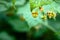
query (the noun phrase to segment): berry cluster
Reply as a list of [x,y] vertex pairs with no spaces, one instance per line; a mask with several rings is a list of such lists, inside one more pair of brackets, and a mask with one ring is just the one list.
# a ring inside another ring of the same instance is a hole
[[[56,13],[52,11],[48,11],[45,15],[44,13],[44,9],[41,7],[39,7],[39,9],[43,15],[41,18],[44,20],[48,19],[46,18],[51,19],[55,19],[56,17]],[[35,18],[38,16],[38,12],[32,12],[32,16]]]

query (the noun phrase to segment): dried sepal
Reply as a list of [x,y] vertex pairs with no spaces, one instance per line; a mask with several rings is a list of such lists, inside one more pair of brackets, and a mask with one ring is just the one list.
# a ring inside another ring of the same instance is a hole
[[39,7],[40,11],[43,12],[44,8],[43,7]]

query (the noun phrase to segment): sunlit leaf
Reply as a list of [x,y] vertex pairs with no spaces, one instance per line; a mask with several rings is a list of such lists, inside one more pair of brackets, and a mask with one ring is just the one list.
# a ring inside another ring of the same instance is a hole
[[30,4],[31,10],[35,8],[40,6],[40,7],[44,5],[50,4],[50,3],[54,1],[51,0],[30,0]]

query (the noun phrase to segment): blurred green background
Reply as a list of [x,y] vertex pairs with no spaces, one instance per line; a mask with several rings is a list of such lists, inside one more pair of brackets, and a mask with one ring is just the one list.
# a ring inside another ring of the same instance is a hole
[[[48,0],[0,0],[0,40],[60,40],[60,6],[59,3],[60,5],[60,0],[50,0],[52,1]],[[45,15],[46,13],[46,12],[50,10],[56,12],[56,16],[57,14],[56,19],[57,20],[52,19],[48,19],[44,21],[41,19],[42,14],[38,7],[40,7],[41,5],[44,9],[43,13],[44,12]],[[32,11],[36,11],[37,9],[38,15],[35,19],[32,15]]]

